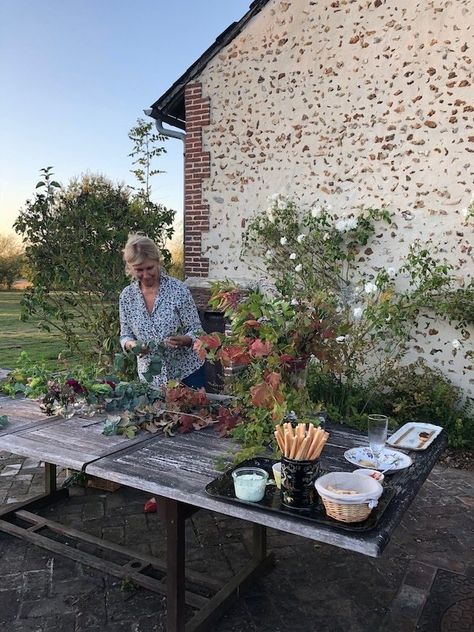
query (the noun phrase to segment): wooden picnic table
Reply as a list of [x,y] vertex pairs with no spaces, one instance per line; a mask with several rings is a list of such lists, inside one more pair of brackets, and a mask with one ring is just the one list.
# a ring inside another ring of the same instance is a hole
[[[314,523],[290,512],[271,512],[258,504],[229,502],[206,493],[205,486],[223,473],[215,468],[218,460],[229,463],[235,446],[230,440],[219,438],[212,428],[172,437],[142,433],[133,440],[101,434],[104,419],[75,418],[46,422],[41,418],[26,426],[16,424],[13,409],[9,416],[12,421],[10,432],[0,435],[0,448],[18,454],[35,457],[46,462],[46,494],[30,502],[0,510],[0,529],[6,532],[115,575],[130,577],[139,584],[167,595],[167,632],[193,632],[208,630],[210,625],[237,595],[242,585],[269,567],[273,558],[266,550],[266,527],[272,528],[374,557],[381,555],[395,529],[447,444],[444,431],[427,450],[409,453],[413,461],[412,467],[390,474],[391,501],[372,530],[356,532],[325,523]],[[55,487],[55,466],[70,467],[156,496],[165,520],[167,535],[167,555],[166,564],[144,555],[136,555],[129,550],[38,517],[31,511],[67,492]],[[253,524],[253,555],[249,563],[210,599],[186,590],[186,579],[216,587],[211,579],[199,573],[185,573],[185,519],[199,508],[242,519]],[[329,427],[330,437],[322,455],[321,466],[325,471],[354,470],[343,456],[344,451],[352,447],[366,445],[368,439],[359,432],[338,425]],[[129,556],[131,561],[122,567],[89,554],[48,539],[38,532],[46,526],[51,530],[69,535]],[[166,572],[166,580],[158,583],[141,572],[149,565]],[[196,608],[197,612],[189,622],[185,623],[185,602]],[[15,517],[28,523],[28,529],[16,526]],[[20,417],[25,415],[30,404],[22,402]]]

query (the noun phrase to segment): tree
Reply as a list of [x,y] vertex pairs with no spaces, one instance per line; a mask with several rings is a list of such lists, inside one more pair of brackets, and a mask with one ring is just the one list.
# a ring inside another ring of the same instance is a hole
[[152,122],[146,122],[142,119],[138,118],[135,126],[130,129],[128,136],[133,143],[133,150],[128,156],[134,158],[132,163],[135,167],[129,171],[134,174],[141,186],[137,189],[137,195],[145,201],[146,206],[150,209],[154,205],[151,201],[151,195],[152,191],[150,181],[153,176],[164,172],[152,168],[153,159],[158,157],[167,152],[163,146],[157,146],[156,143],[166,141],[165,135],[157,134],[152,132],[153,126]]
[[0,284],[10,290],[16,280],[18,280],[22,275],[24,263],[24,251],[23,246],[15,235],[0,235]]
[[[26,257],[31,268],[32,287],[25,292],[23,303],[24,318],[33,315],[40,317],[40,326],[47,330],[54,328],[63,336],[69,349],[77,354],[95,357],[110,353],[117,347],[119,330],[117,303],[119,292],[127,284],[122,257],[122,250],[130,232],[143,232],[161,244],[163,235],[172,232],[173,211],[154,204],[150,208],[140,196],[133,195],[128,187],[113,183],[102,175],[86,175],[73,181],[64,189],[52,179],[52,167],[41,169],[42,179],[37,185],[34,200],[27,201],[15,224],[15,230],[24,237]],[[168,262],[170,254],[165,251],[162,257]]]

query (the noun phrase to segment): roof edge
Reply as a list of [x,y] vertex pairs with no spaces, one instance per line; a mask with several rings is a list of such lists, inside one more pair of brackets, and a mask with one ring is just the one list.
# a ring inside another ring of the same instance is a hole
[[167,91],[152,104],[150,116],[156,119],[160,118],[164,122],[185,130],[184,90],[187,84],[201,74],[210,61],[239,34],[243,31],[249,21],[262,10],[270,0],[255,0],[250,5],[246,14],[238,21],[233,23],[222,32],[211,46],[177,79]]

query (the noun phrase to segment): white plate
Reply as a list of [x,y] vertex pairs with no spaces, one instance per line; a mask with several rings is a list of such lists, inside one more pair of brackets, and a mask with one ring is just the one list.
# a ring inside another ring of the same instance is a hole
[[[429,447],[442,430],[442,427],[431,424],[419,422],[408,422],[400,428],[388,438],[387,443],[395,447],[416,450],[424,450]],[[421,432],[426,432],[431,436],[425,441],[420,441],[419,434]]]
[[363,468],[372,469],[383,470],[393,463],[388,472],[392,472],[404,469],[408,467],[412,464],[412,459],[403,453],[390,449],[385,448],[379,458],[379,464],[377,468],[372,452],[368,446],[366,447],[358,447],[348,450],[343,454],[346,460],[353,464]]

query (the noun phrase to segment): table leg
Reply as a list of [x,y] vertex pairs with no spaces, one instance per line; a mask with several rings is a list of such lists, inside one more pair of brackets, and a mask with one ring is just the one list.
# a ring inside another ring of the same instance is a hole
[[162,498],[158,501],[165,504],[165,513],[167,537],[167,632],[184,632],[185,628],[185,505],[175,500]]
[[262,561],[266,559],[267,555],[267,534],[266,527],[262,525],[258,524],[253,524],[253,556],[254,560],[258,561]]
[[45,492],[48,494],[54,494],[57,490],[56,470],[56,466],[57,465],[45,462]]

